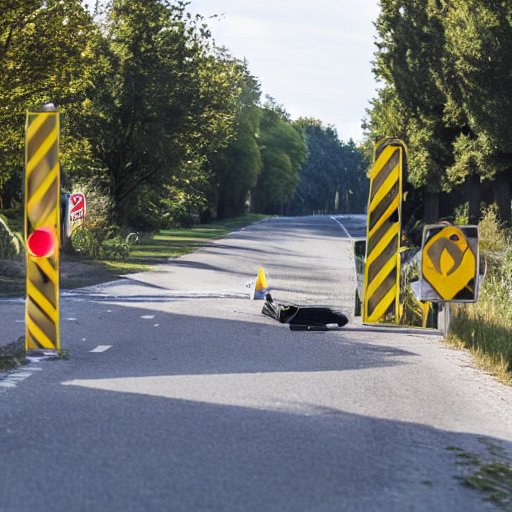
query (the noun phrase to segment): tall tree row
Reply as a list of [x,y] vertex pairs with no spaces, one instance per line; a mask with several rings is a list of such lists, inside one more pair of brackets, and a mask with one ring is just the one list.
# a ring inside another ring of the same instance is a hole
[[12,201],[20,198],[24,159],[24,126],[26,109],[44,103],[53,102],[66,111],[77,109],[85,98],[85,90],[90,76],[88,71],[91,61],[89,47],[95,29],[91,16],[83,9],[80,0],[4,0],[0,7],[0,125],[2,129],[0,140],[0,207],[9,207]]
[[300,119],[296,122],[305,129],[308,149],[308,156],[299,175],[299,179],[297,189],[290,206],[290,210],[297,214],[326,213],[364,213],[368,198],[368,180],[365,175],[369,165],[363,150],[357,148],[351,139],[347,144],[339,140],[336,130],[331,127],[324,127],[319,120],[311,119]]
[[[226,49],[217,47],[201,17],[188,14],[186,0],[108,0],[97,3],[93,14],[81,0],[3,0],[0,13],[0,209],[22,204],[24,152],[24,122],[27,108],[51,102],[62,112],[61,155],[63,189],[81,188],[91,200],[92,210],[116,225],[149,229],[188,224],[215,216],[220,218],[243,214],[248,210],[277,214],[355,207],[356,182],[364,175],[358,149],[341,144],[334,133],[321,128],[319,133],[333,148],[321,151],[311,127],[292,122],[285,109],[269,97],[262,103],[258,79],[250,74],[247,63],[233,58]],[[324,198],[324,191],[312,186],[321,179],[332,197]]]
[[439,217],[439,193],[462,189],[469,204],[471,221],[478,219],[480,204],[485,194],[499,205],[501,219],[510,222],[510,183],[512,175],[512,57],[510,51],[512,40],[512,3],[500,0],[380,0],[381,13],[376,23],[378,37],[374,68],[375,75],[383,84],[369,112],[367,126],[370,137],[392,136],[404,139],[410,150],[408,183],[422,194],[425,207],[424,220],[433,221]]

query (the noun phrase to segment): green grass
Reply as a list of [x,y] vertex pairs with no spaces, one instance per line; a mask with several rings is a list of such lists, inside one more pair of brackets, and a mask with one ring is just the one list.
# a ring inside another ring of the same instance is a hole
[[487,304],[459,305],[453,306],[454,312],[454,318],[451,324],[450,331],[447,341],[454,346],[468,349],[473,355],[478,367],[490,372],[500,381],[506,384],[512,385],[512,325],[504,320],[500,312],[496,310],[494,306]]
[[6,346],[0,347],[0,371],[5,370],[10,370],[27,363],[25,348],[25,338],[21,336],[18,340],[11,343]]
[[[151,270],[154,265],[164,263],[170,258],[175,258],[192,252],[231,232],[266,218],[266,215],[250,214],[245,216],[219,221],[189,229],[173,230],[163,230],[155,234],[147,234],[141,233],[139,243],[132,245],[128,259],[124,261],[114,260],[93,260],[63,255],[61,259],[61,274],[60,287],[67,289],[88,286],[115,279],[120,275]],[[16,296],[25,294],[26,286],[24,271],[24,266],[20,263],[17,268],[9,268],[5,265],[0,270],[0,296]],[[22,219],[18,210],[4,211],[0,212],[8,218],[10,227],[17,230],[21,229]],[[65,264],[74,264],[87,265],[87,272],[68,273],[64,274],[62,270]]]
[[207,245],[212,241],[224,237],[229,233],[263,219],[268,216],[256,214],[249,214],[242,217],[213,222],[206,225],[200,225],[192,229],[169,230],[161,230],[158,234],[140,236],[140,242],[132,246],[128,260],[123,262],[115,261],[104,261],[98,262],[102,267],[115,272],[128,273],[148,270],[153,265],[163,263],[169,258],[175,258],[190,253],[199,248]]
[[457,347],[469,349],[474,356],[477,366],[490,372],[501,382],[512,385],[512,237],[500,224],[496,216],[495,209],[489,208],[480,224],[480,246],[483,258],[487,260],[488,268],[487,275],[483,284],[478,302],[474,304],[461,304],[453,305],[453,319],[447,341]]

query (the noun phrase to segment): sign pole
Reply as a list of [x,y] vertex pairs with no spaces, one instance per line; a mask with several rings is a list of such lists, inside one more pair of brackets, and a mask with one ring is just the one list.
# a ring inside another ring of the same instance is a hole
[[26,306],[26,350],[30,355],[44,355],[51,354],[60,349],[59,316],[59,258],[60,236],[60,182],[59,139],[60,125],[59,112],[52,103],[27,111],[25,138],[25,175],[24,179],[25,197],[25,232],[27,271]]

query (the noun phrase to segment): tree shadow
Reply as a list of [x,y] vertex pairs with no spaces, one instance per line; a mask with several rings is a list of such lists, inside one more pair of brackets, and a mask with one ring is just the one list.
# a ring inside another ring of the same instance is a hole
[[[232,300],[208,308],[195,299],[192,306],[184,300],[169,301],[171,306],[157,303],[138,308],[135,302],[90,299],[82,301],[66,301],[62,338],[71,354],[70,361],[47,361],[14,391],[3,394],[0,412],[0,466],[9,470],[0,472],[0,510],[30,511],[199,511],[370,511],[396,510],[477,512],[496,509],[482,501],[482,495],[458,481],[473,474],[479,464],[512,456],[511,440],[435,428],[426,424],[351,412],[327,404],[323,397],[350,394],[354,402],[360,400],[356,388],[327,386],[323,378],[342,378],[348,371],[367,376],[367,385],[378,387],[374,370],[404,366],[420,355],[411,344],[407,350],[384,343],[351,340],[352,333],[295,333]],[[113,346],[102,354],[89,352],[98,344]],[[27,478],[27,467],[36,475],[51,475],[51,478]],[[239,320],[221,318],[223,312],[231,318],[235,309]],[[195,314],[178,313],[193,308]]]

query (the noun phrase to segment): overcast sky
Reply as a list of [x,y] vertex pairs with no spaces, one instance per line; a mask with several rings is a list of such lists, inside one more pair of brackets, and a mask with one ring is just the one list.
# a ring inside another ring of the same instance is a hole
[[193,13],[199,13],[208,18],[215,14],[223,14],[222,18],[208,20],[214,38],[219,45],[226,46],[236,58],[247,59],[250,72],[260,80],[263,95],[269,94],[282,104],[294,119],[302,116],[320,119],[325,125],[332,124],[336,126],[340,139],[362,141],[361,121],[369,104],[368,100],[375,96],[376,85],[371,70],[371,62],[375,48],[374,43],[375,29],[372,23],[379,14],[378,0],[318,0],[307,2],[296,0],[191,0],[188,10]]

